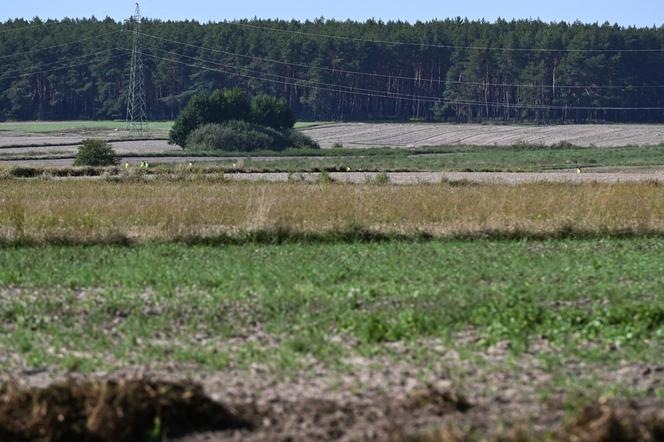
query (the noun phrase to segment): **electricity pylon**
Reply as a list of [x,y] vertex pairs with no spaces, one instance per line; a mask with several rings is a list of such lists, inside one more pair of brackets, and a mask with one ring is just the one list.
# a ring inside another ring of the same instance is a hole
[[133,40],[127,101],[126,124],[126,128],[130,135],[135,136],[145,135],[148,131],[145,93],[144,84],[143,66],[140,45],[140,31],[141,17],[139,4],[136,3],[135,13],[132,18],[134,27],[133,32]]

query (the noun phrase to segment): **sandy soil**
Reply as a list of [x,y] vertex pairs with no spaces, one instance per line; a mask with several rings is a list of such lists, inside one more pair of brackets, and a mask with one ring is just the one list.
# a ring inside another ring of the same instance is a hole
[[[610,172],[600,173],[554,172],[520,173],[494,172],[395,172],[387,173],[392,184],[439,183],[443,181],[458,182],[515,184],[539,182],[580,183],[593,182],[609,183],[624,182],[638,182],[651,181],[664,182],[664,171],[658,169],[656,172],[642,173]],[[226,174],[226,178],[241,180],[264,181],[271,181],[276,182],[292,180],[315,181],[320,177],[317,173],[290,174],[284,173],[242,173],[240,174]],[[332,179],[338,182],[351,183],[363,183],[375,177],[378,173],[368,172],[329,173]]]
[[[443,182],[501,184],[521,184],[542,182],[563,183],[589,183],[652,182],[664,183],[664,168],[652,168],[631,170],[627,168],[614,170],[610,169],[602,171],[584,172],[580,174],[574,171],[528,172],[521,173],[501,172],[387,172],[391,184],[406,185],[425,183],[434,184]],[[226,173],[225,177],[232,180],[243,181],[286,182],[291,181],[318,182],[320,173],[298,173],[268,172],[266,173]],[[159,158],[143,157],[122,158],[121,163],[128,162],[133,165],[145,160],[152,164],[167,163],[182,163],[208,161],[229,161],[235,158],[219,157],[163,157]],[[333,172],[328,174],[335,182],[359,184],[369,182],[377,176],[377,172]],[[67,167],[72,165],[73,159],[53,159],[49,160],[0,161],[0,165],[9,166],[58,166]],[[94,179],[99,177],[83,178],[81,179]]]
[[[208,156],[204,157],[196,156],[171,156],[149,157],[132,156],[132,157],[121,158],[121,164],[127,162],[131,164],[137,164],[146,161],[152,164],[178,164],[191,162],[193,163],[242,161],[247,159],[247,157],[239,156]],[[0,165],[11,166],[34,166],[49,167],[53,166],[64,167],[69,167],[73,165],[73,158],[61,158],[45,159],[33,158],[35,159],[15,160],[0,160]],[[285,157],[271,156],[258,156],[249,158],[253,161],[276,161],[283,160]],[[315,160],[322,157],[309,156],[297,157],[300,160]],[[337,157],[341,160],[349,157]]]
[[550,145],[566,142],[579,146],[595,146],[602,147],[636,145],[655,145],[664,144],[664,125],[576,125],[554,126],[517,126],[426,124],[405,123],[399,124],[340,123],[321,125],[301,130],[320,143],[323,148],[330,148],[336,143],[341,143],[345,147],[374,147],[378,146],[399,147],[414,147],[448,145],[509,146],[517,144]]

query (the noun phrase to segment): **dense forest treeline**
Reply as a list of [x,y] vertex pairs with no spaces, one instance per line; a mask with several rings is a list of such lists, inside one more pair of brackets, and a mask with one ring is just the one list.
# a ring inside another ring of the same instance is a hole
[[[209,23],[144,20],[140,26],[149,119],[174,119],[194,93],[239,86],[253,95],[266,94],[284,96],[300,119],[435,119],[460,122],[477,121],[585,122],[598,121],[633,122],[664,122],[664,104],[664,28],[623,28],[616,25],[549,23],[525,20],[489,23],[457,19],[419,23],[368,21],[364,23],[319,20],[303,22],[256,20],[226,23]],[[124,118],[133,24],[93,19],[57,21],[17,20],[0,23],[0,120],[99,119]]]

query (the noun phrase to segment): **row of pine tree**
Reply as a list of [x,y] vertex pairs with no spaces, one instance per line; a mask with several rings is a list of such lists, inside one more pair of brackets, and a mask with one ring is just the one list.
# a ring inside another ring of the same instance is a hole
[[[266,94],[284,96],[301,120],[355,120],[414,119],[465,122],[495,121],[548,122],[664,122],[664,95],[664,28],[624,28],[616,25],[549,23],[533,20],[484,22],[455,19],[418,23],[368,21],[363,22],[318,20],[304,22],[255,20],[227,23],[145,20],[140,27],[149,118],[156,120],[174,119],[194,93],[238,86],[253,95]],[[93,19],[57,21],[13,20],[0,24],[0,120],[118,119],[124,117],[133,23]]]

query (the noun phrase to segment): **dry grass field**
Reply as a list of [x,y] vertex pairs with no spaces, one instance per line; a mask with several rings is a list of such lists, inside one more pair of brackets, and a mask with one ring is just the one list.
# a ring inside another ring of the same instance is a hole
[[33,181],[5,180],[0,190],[0,237],[5,243],[20,242],[46,243],[64,241],[85,243],[160,240],[246,235],[261,232],[279,232],[296,235],[341,235],[361,231],[387,235],[430,235],[435,237],[512,236],[540,236],[664,233],[664,188],[656,183],[579,184],[573,185],[549,183],[509,185],[450,183],[414,185],[407,187],[385,185],[232,183],[220,178],[203,176],[177,180],[72,181],[44,180]]

